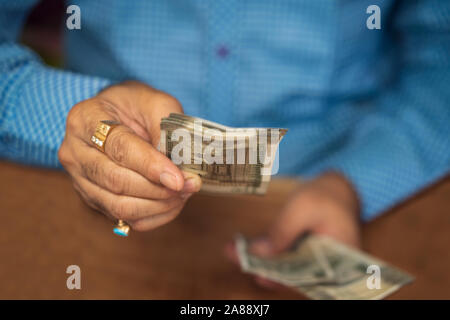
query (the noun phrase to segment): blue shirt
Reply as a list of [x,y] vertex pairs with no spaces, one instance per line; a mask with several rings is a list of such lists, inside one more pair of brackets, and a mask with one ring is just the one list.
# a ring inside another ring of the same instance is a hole
[[[0,1],[0,157],[19,162],[59,168],[57,151],[64,137],[66,115],[73,105],[92,96],[109,84],[126,79],[138,79],[175,96],[182,104],[186,113],[233,126],[265,126],[290,128],[280,147],[280,173],[310,177],[326,170],[335,170],[342,173],[352,182],[360,197],[363,219],[370,219],[448,172],[450,164],[450,0],[406,0],[402,1],[356,0],[226,0],[142,1],[82,0],[69,2],[81,7],[81,30],[65,30],[65,70],[54,69],[44,65],[36,54],[17,42],[26,15],[36,2],[32,0]],[[381,7],[381,30],[368,30],[366,8],[373,3]]]

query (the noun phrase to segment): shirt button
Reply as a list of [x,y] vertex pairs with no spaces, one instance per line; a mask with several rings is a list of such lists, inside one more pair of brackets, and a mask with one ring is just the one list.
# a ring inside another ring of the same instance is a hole
[[230,53],[230,52],[229,48],[225,45],[221,45],[216,48],[216,54],[219,58],[223,59],[227,58]]

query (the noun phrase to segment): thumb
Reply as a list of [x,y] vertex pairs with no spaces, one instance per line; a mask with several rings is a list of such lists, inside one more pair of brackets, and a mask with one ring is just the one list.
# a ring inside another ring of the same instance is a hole
[[280,253],[290,248],[297,239],[303,234],[311,229],[311,222],[302,214],[296,210],[290,210],[282,213],[280,217],[264,236],[258,238],[251,242],[249,248],[250,252],[263,257],[271,257]]
[[199,175],[186,171],[181,171],[183,172],[184,180],[184,186],[182,191],[185,193],[192,193],[200,191],[202,185],[202,181]]

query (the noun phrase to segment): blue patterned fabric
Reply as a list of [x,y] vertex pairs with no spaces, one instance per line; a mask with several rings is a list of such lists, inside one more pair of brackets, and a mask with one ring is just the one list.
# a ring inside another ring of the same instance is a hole
[[[262,126],[285,127],[290,129],[280,146],[280,173],[310,177],[326,170],[339,170],[351,180],[360,195],[364,219],[370,219],[448,172],[450,165],[450,2],[446,0],[265,0],[224,0],[144,1],[82,0],[69,2],[81,7],[81,30],[65,30],[65,70],[52,69],[42,64],[39,57],[17,42],[26,15],[36,2],[32,0],[0,1],[0,157],[28,164],[58,167],[57,150],[63,139],[66,115],[74,104],[95,94],[110,83],[132,78],[141,80],[178,98],[187,113],[234,126]],[[381,30],[368,30],[366,8],[373,3],[381,8]]]

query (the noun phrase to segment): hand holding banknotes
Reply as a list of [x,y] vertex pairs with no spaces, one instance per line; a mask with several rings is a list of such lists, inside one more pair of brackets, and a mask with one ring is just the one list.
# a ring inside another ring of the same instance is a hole
[[[360,236],[358,200],[354,191],[344,177],[336,173],[327,173],[310,181],[304,183],[294,192],[274,223],[265,234],[249,243],[249,251],[261,257],[270,257],[275,256],[289,249],[299,237],[308,232],[326,235],[348,245],[355,247],[360,247]],[[237,262],[234,244],[230,243],[226,249],[226,253],[233,261]],[[270,282],[257,278],[258,283],[270,286]]]
[[[201,189],[201,179],[196,175],[185,173],[178,168],[165,156],[156,149],[160,139],[160,119],[172,113],[183,113],[182,107],[174,97],[138,82],[129,81],[109,87],[93,98],[80,102],[71,109],[67,118],[66,134],[58,155],[61,163],[72,177],[74,186],[88,205],[104,213],[111,218],[126,221],[134,230],[143,231],[150,230],[169,222],[179,214],[189,196]],[[106,120],[120,123],[110,133],[104,146],[104,153],[98,150],[92,142],[91,138],[99,122]]]
[[[236,235],[234,243],[227,247],[227,253],[240,267],[242,272],[253,275],[260,285],[272,287],[282,285],[298,291],[312,299],[382,299],[402,286],[412,281],[412,277],[398,269],[357,249],[359,245],[359,201],[351,185],[341,174],[328,172],[315,179],[303,183],[287,202],[280,215],[265,236],[248,243],[244,235]],[[182,114],[173,113],[161,120],[161,152],[177,163],[183,170],[200,175],[202,182],[202,191],[217,194],[249,194],[262,195],[266,193],[273,167],[274,156],[282,137],[286,134],[287,129],[275,128],[232,128],[203,119]],[[207,151],[211,148],[209,135],[212,131],[219,142],[211,149],[219,161],[210,162]],[[379,270],[378,276],[372,277],[368,275],[375,270]],[[240,158],[239,153],[247,156],[241,158],[241,164],[232,161]],[[228,161],[220,161],[224,154],[229,154]],[[271,139],[267,139],[266,131],[270,131]],[[257,162],[255,154],[262,155]],[[180,136],[185,143],[180,144]],[[206,137],[206,146],[202,145]],[[181,157],[178,150],[183,150]]]

